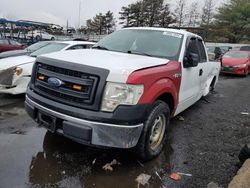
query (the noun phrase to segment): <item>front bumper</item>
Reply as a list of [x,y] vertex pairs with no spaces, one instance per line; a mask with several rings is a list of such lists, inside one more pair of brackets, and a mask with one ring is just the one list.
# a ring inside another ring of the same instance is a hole
[[18,94],[22,94],[26,92],[28,84],[30,81],[30,77],[26,76],[28,77],[21,77],[14,81],[12,85],[7,86],[3,85],[0,85],[0,93],[16,95]]
[[131,148],[137,145],[139,139],[143,128],[143,123],[132,125],[126,125],[105,123],[87,120],[78,118],[61,113],[47,108],[35,102],[26,95],[25,108],[28,113],[34,120],[48,129],[53,132],[56,132],[65,136],[75,141],[83,144],[92,145],[103,147],[124,148]]
[[221,73],[234,74],[241,75],[245,75],[246,73],[246,68],[244,67],[240,68],[232,67],[222,67],[221,69]]

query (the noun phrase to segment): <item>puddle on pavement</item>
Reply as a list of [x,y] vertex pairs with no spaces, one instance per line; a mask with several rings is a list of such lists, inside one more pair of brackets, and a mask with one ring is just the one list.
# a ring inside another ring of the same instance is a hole
[[20,104],[18,103],[23,104],[25,99],[25,95],[24,94],[16,95],[0,94],[0,108],[7,106],[13,106],[17,104],[19,105]]
[[224,98],[225,96],[225,95],[220,93],[216,93],[212,95],[216,98]]
[[[26,114],[24,107],[24,101],[22,100],[16,103],[11,104],[13,105],[3,106],[0,105],[0,120],[4,120],[15,116],[22,115]],[[2,99],[0,99],[0,100],[4,100]]]
[[[118,150],[96,149],[84,146],[76,143],[63,137],[56,135],[39,128],[35,128],[23,135],[10,135],[10,137],[4,135],[6,139],[0,137],[0,142],[6,142],[7,138],[7,144],[0,144],[0,150],[8,148],[6,152],[10,152],[13,153],[11,161],[7,160],[4,164],[0,166],[0,176],[5,177],[6,182],[11,181],[14,187],[16,185],[24,185],[30,187],[82,187],[87,188],[91,187],[100,188],[108,188],[115,187],[124,188],[137,187],[136,178],[142,173],[148,174],[152,176],[147,187],[160,187],[162,182],[156,174],[156,171],[161,177],[170,171],[169,157],[171,153],[170,146],[165,148],[161,155],[156,159],[146,163],[141,164],[130,152],[122,150]],[[114,158],[122,165],[115,165],[113,172],[108,172],[102,169],[103,165],[112,161]],[[0,161],[4,160],[6,156],[0,155]],[[20,172],[13,172],[10,168],[15,168]],[[10,162],[15,161],[14,163]]]

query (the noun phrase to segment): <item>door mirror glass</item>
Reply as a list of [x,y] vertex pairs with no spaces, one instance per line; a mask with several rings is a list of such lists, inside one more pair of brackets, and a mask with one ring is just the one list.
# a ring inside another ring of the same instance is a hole
[[195,53],[191,53],[187,54],[184,58],[184,67],[186,68],[190,67],[194,67],[198,66],[199,60],[199,55]]

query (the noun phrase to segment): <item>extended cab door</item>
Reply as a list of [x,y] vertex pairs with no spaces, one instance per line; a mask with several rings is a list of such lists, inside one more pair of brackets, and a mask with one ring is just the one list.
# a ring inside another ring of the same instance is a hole
[[176,111],[175,115],[176,115],[184,110],[196,102],[199,98],[200,93],[201,89],[201,78],[202,74],[203,74],[201,70],[202,68],[200,61],[200,54],[198,48],[197,37],[193,36],[192,36],[187,39],[186,44],[186,50],[184,54],[182,65],[182,77],[179,95],[179,104]]
[[212,71],[210,63],[212,63],[213,62],[208,62],[207,53],[206,53],[204,44],[201,38],[198,38],[197,40],[199,55],[199,59],[200,59],[199,63],[200,75],[200,89],[201,87],[199,94],[199,98],[202,97],[206,89],[206,88],[210,87],[206,84],[208,84],[213,80],[209,81],[207,80],[212,79],[213,79],[212,72],[210,71]]

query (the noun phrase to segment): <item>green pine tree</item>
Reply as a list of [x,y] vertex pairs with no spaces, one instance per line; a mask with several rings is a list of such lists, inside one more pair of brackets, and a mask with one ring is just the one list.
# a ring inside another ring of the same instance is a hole
[[221,7],[219,8],[219,12],[216,16],[216,20],[215,24],[219,35],[224,37],[228,39],[228,42],[237,43],[243,41],[250,41],[250,0],[230,0],[229,3],[225,4]]

